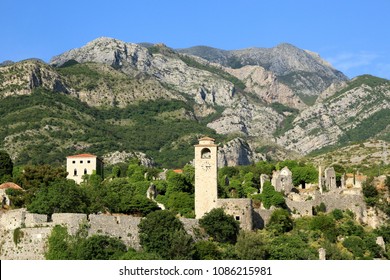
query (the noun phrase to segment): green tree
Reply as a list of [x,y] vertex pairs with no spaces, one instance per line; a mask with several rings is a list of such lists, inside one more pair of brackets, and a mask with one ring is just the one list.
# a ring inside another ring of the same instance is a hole
[[170,210],[172,211],[188,218],[193,218],[195,217],[194,208],[194,196],[191,194],[184,192],[175,192],[170,194],[169,195],[165,202],[165,206]]
[[316,231],[323,233],[325,237],[329,240],[333,242],[335,242],[337,237],[336,224],[335,220],[334,220],[333,216],[329,215],[321,214],[313,217],[310,222],[310,226],[311,230]]
[[9,155],[5,151],[1,151],[0,149],[0,183],[6,181],[4,180],[8,180],[12,177],[13,167],[13,163]]
[[27,205],[27,210],[34,213],[45,214],[50,215],[54,213],[86,213],[87,211],[88,202],[87,197],[83,189],[76,185],[75,181],[67,180],[57,180],[59,181],[52,182],[47,186],[42,186],[39,190],[36,195],[32,200],[30,204]]
[[205,229],[206,233],[210,235],[215,241],[220,242],[224,242],[233,244],[236,243],[238,234],[240,229],[239,227],[239,223],[235,220],[233,216],[226,214],[222,208],[213,208],[210,212],[205,214],[199,221],[200,226]]
[[344,247],[348,249],[354,256],[357,259],[361,259],[364,257],[365,251],[365,244],[364,242],[360,237],[356,236],[347,236],[342,243]]
[[293,228],[293,221],[288,211],[284,209],[276,209],[271,215],[270,219],[266,227],[267,229],[272,231],[276,234],[278,235],[292,230]]
[[275,237],[268,244],[267,248],[268,258],[272,260],[313,260],[318,259],[318,254],[316,249],[308,244],[308,241],[305,237],[298,234],[286,234]]
[[74,238],[67,233],[67,228],[59,225],[56,225],[52,230],[50,235],[48,238],[48,245],[47,250],[45,253],[45,258],[48,260],[70,260],[75,259],[74,248],[73,250],[74,242]]
[[213,241],[207,240],[201,240],[195,243],[195,251],[193,257],[194,259],[199,260],[217,260],[221,259],[222,255],[219,247],[217,243]]
[[125,253],[118,258],[121,260],[160,260],[161,258],[160,256],[154,253],[149,253],[142,251],[136,251],[135,249],[131,248],[129,248],[126,253]]
[[241,231],[238,236],[237,241],[235,245],[235,250],[238,256],[242,260],[261,260],[266,259],[267,255],[267,245],[268,239],[265,234],[260,231],[255,232],[249,231]]
[[265,208],[269,209],[272,206],[280,207],[284,207],[285,205],[285,201],[284,197],[281,193],[276,191],[269,181],[266,181],[263,186],[263,190],[260,196],[263,204]]
[[111,237],[102,235],[94,235],[84,239],[80,239],[75,246],[75,258],[81,260],[113,260],[118,259],[127,252],[126,246],[123,242],[116,238]]
[[257,169],[259,174],[265,174],[271,176],[273,171],[275,170],[275,166],[272,164],[265,161],[260,161],[256,163],[256,169]]
[[296,166],[291,169],[290,169],[292,173],[292,178],[294,186],[297,186],[301,184],[308,183],[313,183],[317,181],[318,179],[318,172],[314,166],[310,165],[307,165],[303,166]]
[[367,184],[363,186],[363,193],[365,200],[366,204],[369,206],[375,206],[377,203],[379,198],[378,196],[379,194],[377,190],[374,186],[370,184]]
[[140,243],[145,252],[158,254],[164,259],[187,259],[191,258],[193,242],[191,236],[186,233],[181,222],[172,212],[165,210],[151,212],[143,219],[141,221],[139,225],[139,231]]

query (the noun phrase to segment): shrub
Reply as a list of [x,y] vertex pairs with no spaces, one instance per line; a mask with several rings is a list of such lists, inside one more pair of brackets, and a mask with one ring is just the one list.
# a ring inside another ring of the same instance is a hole
[[239,223],[235,220],[233,216],[225,214],[224,210],[221,208],[213,208],[210,212],[205,214],[199,221],[200,226],[205,229],[206,233],[210,235],[215,241],[220,242],[232,243],[232,244],[236,243],[237,237],[239,230]]

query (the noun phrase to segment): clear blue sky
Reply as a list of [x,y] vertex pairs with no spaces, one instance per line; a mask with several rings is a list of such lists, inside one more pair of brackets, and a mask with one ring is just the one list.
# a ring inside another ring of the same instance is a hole
[[284,42],[290,43],[300,48],[316,52],[335,67],[351,78],[365,73],[390,79],[390,0],[384,0],[290,0],[213,0],[150,0],[146,1],[118,0],[90,0],[0,0],[0,61],[9,60],[17,61],[28,58],[34,57],[49,61],[51,57],[73,48],[77,48],[98,37],[105,36],[135,43],[140,42],[164,43],[173,48],[183,48],[198,45],[205,45],[228,50],[252,47],[271,47]]

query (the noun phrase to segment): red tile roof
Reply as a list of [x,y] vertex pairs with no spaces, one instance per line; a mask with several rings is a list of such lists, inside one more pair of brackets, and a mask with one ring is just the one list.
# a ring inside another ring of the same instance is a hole
[[69,156],[66,158],[80,158],[93,157],[97,157],[96,155],[90,154],[80,154],[76,155]]
[[9,189],[9,188],[17,190],[23,190],[20,186],[12,182],[8,182],[4,183],[0,185],[0,189]]

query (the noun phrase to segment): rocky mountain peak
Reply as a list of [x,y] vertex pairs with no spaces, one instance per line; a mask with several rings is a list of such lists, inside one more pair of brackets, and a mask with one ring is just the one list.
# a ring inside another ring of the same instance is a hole
[[66,62],[73,59],[80,63],[93,62],[107,64],[117,68],[127,65],[134,67],[142,71],[149,67],[150,63],[150,55],[147,49],[139,45],[132,43],[128,43],[115,39],[104,37],[100,37],[88,43],[84,46],[80,48],[76,48],[54,57],[51,59],[50,64],[60,66]]

